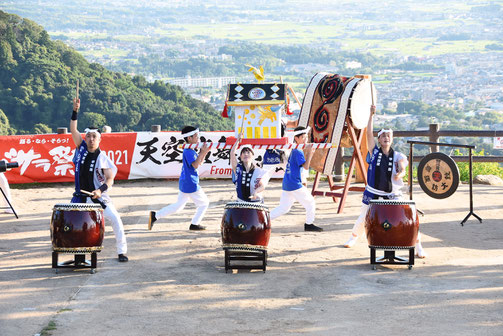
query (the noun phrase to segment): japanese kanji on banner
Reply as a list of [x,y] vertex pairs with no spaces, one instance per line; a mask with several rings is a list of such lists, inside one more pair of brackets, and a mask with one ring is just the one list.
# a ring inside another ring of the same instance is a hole
[[[139,132],[137,133],[109,133],[103,134],[100,149],[105,152],[116,165],[118,169],[117,179],[162,178],[178,178],[181,172],[182,152],[177,146],[184,143],[180,132]],[[59,182],[70,182],[74,180],[74,165],[72,161],[75,149],[71,134],[45,134],[36,135],[0,136],[0,160],[19,163],[19,167],[6,172],[5,175],[10,183]],[[207,155],[203,163],[198,170],[201,177],[224,178],[229,178],[231,174],[229,157],[230,149],[212,149]],[[232,136],[234,132],[201,132],[201,141],[220,142],[225,142],[226,137]],[[255,155],[257,163],[261,162],[265,150],[256,150]],[[273,177],[280,177],[284,174],[283,167],[277,167]]]

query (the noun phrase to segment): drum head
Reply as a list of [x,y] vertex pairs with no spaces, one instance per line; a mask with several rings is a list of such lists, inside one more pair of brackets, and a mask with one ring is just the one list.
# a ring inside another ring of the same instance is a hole
[[236,202],[230,202],[226,204],[225,209],[236,208],[247,209],[251,209],[269,211],[269,208],[262,203],[258,202],[243,202],[240,201]]
[[371,81],[365,78],[359,81],[353,91],[350,98],[349,109],[350,116],[353,126],[357,129],[362,129],[366,127],[368,123],[370,116],[370,107],[373,102],[373,93],[375,90]]
[[419,163],[417,173],[419,183],[423,191],[429,196],[437,199],[441,199],[449,197],[456,191],[459,184],[459,169],[453,159],[444,153],[437,152],[426,155]]
[[102,208],[100,204],[90,203],[69,203],[67,204],[55,204],[53,210],[68,211],[87,211],[102,210]]

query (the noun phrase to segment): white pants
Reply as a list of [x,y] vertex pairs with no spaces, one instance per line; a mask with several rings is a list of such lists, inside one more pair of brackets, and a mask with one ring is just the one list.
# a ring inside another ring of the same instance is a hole
[[181,211],[185,206],[189,199],[193,201],[197,208],[195,215],[193,216],[191,224],[198,225],[200,224],[205,213],[209,205],[209,201],[203,190],[201,188],[197,191],[192,193],[186,193],[179,191],[178,196],[177,202],[169,205],[156,212],[155,215],[157,219],[163,218],[171,214]]
[[[4,175],[4,173],[0,173],[0,186],[2,189],[5,195],[11,204],[12,206],[12,200],[9,186],[8,181]],[[11,213],[12,211],[9,206],[8,202],[5,200],[4,195],[0,193],[0,209],[1,207],[0,212],[6,212]]]
[[[364,227],[366,215],[370,205],[362,203],[360,214],[355,223],[353,227],[352,232],[353,236],[359,237],[363,234],[365,230]],[[421,241],[421,235],[418,231],[417,242],[418,243],[422,242]]]
[[287,213],[290,209],[295,201],[298,201],[306,210],[306,224],[314,224],[316,206],[314,198],[304,185],[303,187],[293,191],[287,191],[283,190],[280,198],[280,202],[279,206],[272,210],[270,214],[271,220],[272,220],[282,215]]
[[[117,254],[127,254],[127,244],[126,237],[122,221],[118,212],[112,202],[108,202],[106,205],[106,209],[104,209],[104,215],[105,219],[111,220],[113,230],[115,235],[116,243]],[[93,203],[90,198],[87,198],[87,203]]]

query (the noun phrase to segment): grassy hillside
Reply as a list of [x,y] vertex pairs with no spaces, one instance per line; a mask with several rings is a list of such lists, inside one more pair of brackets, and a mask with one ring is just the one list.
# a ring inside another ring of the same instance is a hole
[[5,113],[9,127],[6,132],[4,127],[0,129],[3,133],[18,134],[49,131],[68,124],[77,78],[80,82],[81,122],[99,127],[106,124],[111,126],[114,131],[134,131],[149,130],[151,125],[160,124],[166,130],[178,130],[186,124],[192,124],[206,130],[219,130],[232,128],[228,119],[223,119],[210,105],[194,99],[184,93],[182,89],[157,81],[149,84],[142,76],[134,76],[110,71],[98,64],[88,62],[78,53],[60,41],[52,41],[44,29],[32,21],[0,11],[0,109]]

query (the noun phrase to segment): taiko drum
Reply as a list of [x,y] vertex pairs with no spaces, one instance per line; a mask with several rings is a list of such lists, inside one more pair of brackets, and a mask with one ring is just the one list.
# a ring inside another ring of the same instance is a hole
[[257,249],[266,249],[270,238],[271,228],[270,217],[268,208],[262,204],[258,203],[240,202],[227,203],[221,222],[221,231],[223,247],[226,248],[239,247]]
[[98,204],[72,203],[70,204],[56,204],[53,209],[50,228],[53,250],[59,252],[74,252],[101,251],[104,234],[105,222],[102,207]]
[[417,239],[419,228],[419,222],[418,215],[414,201],[377,200],[370,200],[365,222],[368,243],[370,247],[392,247],[402,249],[414,247]]

